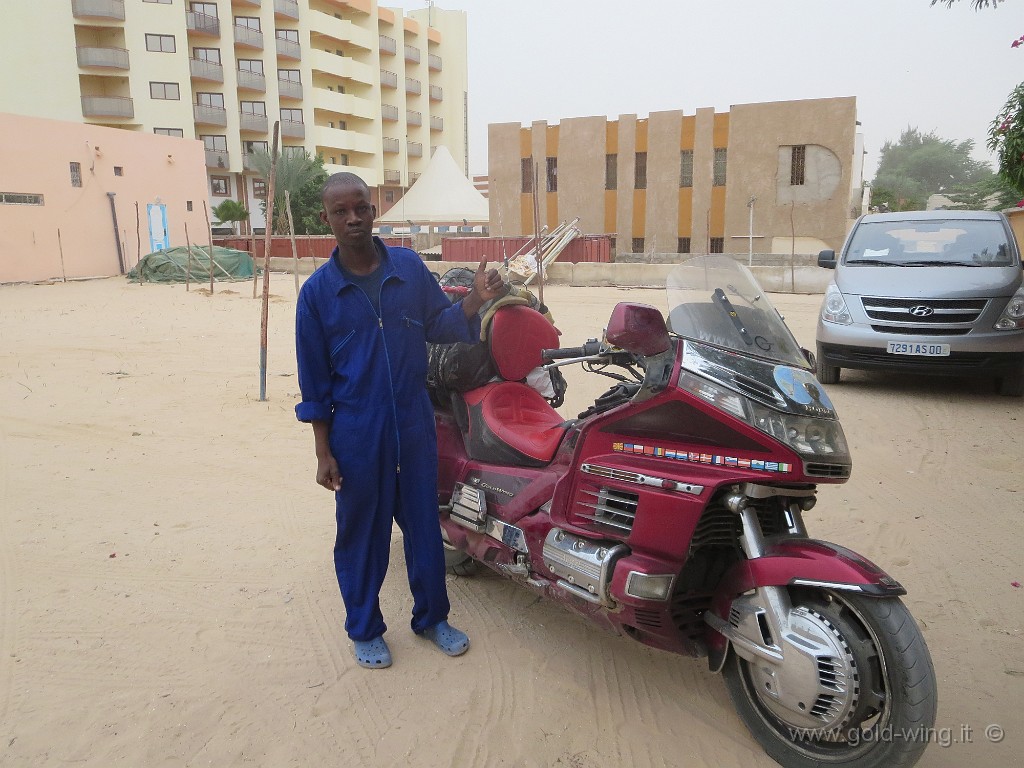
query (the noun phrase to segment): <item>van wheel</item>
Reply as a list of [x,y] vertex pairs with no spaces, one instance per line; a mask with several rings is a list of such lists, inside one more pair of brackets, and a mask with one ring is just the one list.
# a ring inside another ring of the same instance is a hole
[[1024,396],[1024,371],[1003,376],[996,379],[997,390],[1000,395],[1012,397],[1020,397]]
[[833,366],[828,364],[820,343],[816,347],[815,364],[816,376],[820,383],[825,384],[835,384],[839,382],[841,368],[837,366]]

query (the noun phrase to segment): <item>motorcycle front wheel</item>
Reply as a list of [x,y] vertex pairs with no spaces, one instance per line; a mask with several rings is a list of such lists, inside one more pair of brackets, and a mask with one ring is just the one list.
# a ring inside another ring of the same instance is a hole
[[929,652],[913,617],[898,598],[873,598],[835,592],[806,590],[792,592],[793,608],[802,607],[830,628],[849,651],[854,693],[849,720],[828,730],[808,730],[805,720],[788,722],[762,690],[763,677],[754,665],[731,650],[723,671],[728,692],[740,716],[758,742],[773,759],[787,768],[882,768],[914,766],[933,736],[937,702],[935,674]]

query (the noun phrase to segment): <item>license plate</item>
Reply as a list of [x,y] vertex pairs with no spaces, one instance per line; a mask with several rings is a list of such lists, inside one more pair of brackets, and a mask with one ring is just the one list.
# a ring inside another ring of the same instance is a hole
[[889,341],[887,344],[887,350],[888,354],[922,356],[949,356],[950,352],[950,344],[944,344],[905,342]]

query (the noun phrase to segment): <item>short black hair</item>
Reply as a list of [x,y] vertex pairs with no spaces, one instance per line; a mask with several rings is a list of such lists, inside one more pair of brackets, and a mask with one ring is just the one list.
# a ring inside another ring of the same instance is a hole
[[370,191],[368,186],[364,180],[356,174],[349,172],[341,172],[330,175],[325,181],[321,191],[321,203],[329,189],[342,186],[351,187],[357,187],[362,189],[369,200],[370,196]]

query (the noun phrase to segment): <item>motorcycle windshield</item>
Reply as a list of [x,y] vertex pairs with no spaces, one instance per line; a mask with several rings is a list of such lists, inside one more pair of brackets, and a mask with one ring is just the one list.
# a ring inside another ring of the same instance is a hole
[[708,255],[691,259],[672,269],[667,278],[669,316],[668,325],[670,332],[678,336],[780,364],[808,368],[808,363],[798,343],[747,267],[728,256]]

